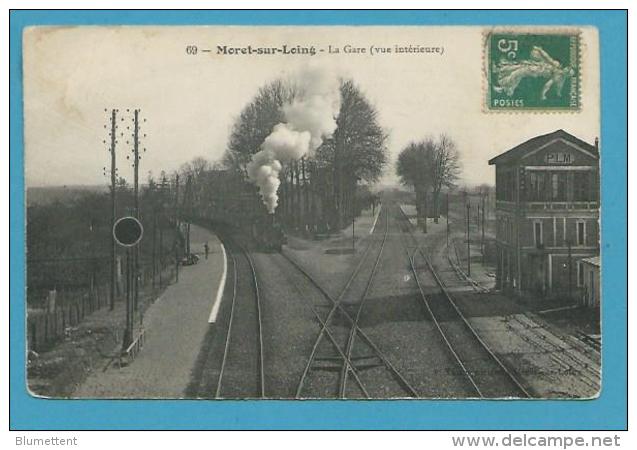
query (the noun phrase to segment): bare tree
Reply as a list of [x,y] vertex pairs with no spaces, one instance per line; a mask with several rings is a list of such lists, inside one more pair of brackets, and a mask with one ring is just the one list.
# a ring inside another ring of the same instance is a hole
[[190,161],[181,165],[179,171],[180,175],[184,178],[191,176],[196,179],[200,177],[204,173],[212,168],[212,163],[203,157],[199,156],[194,158]]
[[292,101],[296,94],[297,88],[290,83],[283,80],[276,80],[260,88],[253,100],[243,109],[234,124],[231,132],[226,152],[223,161],[225,166],[239,171],[245,174],[245,169],[253,154],[259,151],[263,142],[277,124],[284,121],[284,115],[282,109],[283,105]]
[[433,151],[434,143],[430,138],[422,141],[409,143],[401,152],[398,157],[396,168],[397,175],[400,177],[402,184],[413,187],[416,197],[416,209],[418,218],[426,217],[427,212],[423,210],[423,206],[425,197],[432,184],[431,169],[433,165]]
[[457,179],[460,169],[459,153],[455,144],[447,135],[441,134],[437,142],[432,138],[427,138],[421,141],[409,143],[399,155],[396,170],[404,185],[413,186],[416,194],[416,205],[418,217],[427,216],[427,210],[423,211],[423,205],[426,201],[427,193],[431,190],[433,198],[433,209],[434,221],[438,223],[440,193],[443,188],[451,188]]
[[432,182],[433,204],[434,220],[437,224],[439,216],[439,205],[440,193],[443,187],[452,188],[458,178],[460,171],[460,159],[457,147],[453,140],[445,134],[441,134],[438,141],[433,147],[433,164],[431,172]]

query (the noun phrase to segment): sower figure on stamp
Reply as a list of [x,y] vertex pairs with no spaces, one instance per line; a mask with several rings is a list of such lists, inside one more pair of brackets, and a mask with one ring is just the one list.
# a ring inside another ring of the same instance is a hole
[[208,259],[209,251],[209,246],[207,241],[204,245],[205,258],[206,260]]
[[497,93],[504,92],[509,96],[512,96],[522,79],[527,77],[548,79],[543,87],[541,95],[541,100],[546,100],[547,93],[554,86],[558,96],[562,95],[562,89],[566,79],[574,75],[574,70],[570,67],[563,68],[560,62],[550,56],[545,50],[535,45],[530,52],[530,59],[517,62],[501,61],[493,70],[497,77],[498,85],[494,86]]

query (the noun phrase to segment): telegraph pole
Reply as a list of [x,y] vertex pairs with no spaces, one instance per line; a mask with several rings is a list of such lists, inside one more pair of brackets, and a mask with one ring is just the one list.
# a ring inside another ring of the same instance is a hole
[[123,342],[123,346],[122,350],[125,350],[130,344],[132,340],[132,325],[133,321],[131,304],[132,306],[131,297],[131,258],[130,249],[126,249],[126,317],[126,325],[124,337]]
[[178,208],[179,186],[179,174],[175,174],[175,188],[174,209],[174,215],[175,225],[178,229],[179,228],[178,219]]
[[570,240],[570,239],[567,240],[568,256],[568,297],[570,301],[572,298],[572,267],[571,269],[572,263],[572,244]]
[[482,264],[484,264],[485,258],[485,211],[486,213],[485,204],[485,193],[482,193],[482,227],[481,244]]
[[156,244],[157,230],[157,224],[158,220],[157,217],[157,201],[156,192],[153,192],[153,206],[152,204],[153,212],[153,220],[152,243],[152,284],[153,290],[156,286],[157,262],[156,254],[157,254]]
[[[139,219],[139,109],[134,109],[133,124],[134,124],[133,141],[134,165],[134,213],[136,218]],[[134,297],[133,301],[134,305],[134,311],[138,313],[139,307],[138,303],[139,291],[138,277],[139,271],[139,247],[135,247],[133,255],[133,271],[134,279],[133,281]]]
[[[193,214],[192,213],[192,175],[188,175],[185,188],[184,195],[184,203],[186,219],[186,250],[187,258],[190,258],[191,251],[190,244],[190,236],[191,224],[190,222]],[[294,211],[292,215],[294,218]]]
[[135,217],[138,218],[139,214],[139,199],[138,195],[139,173],[139,117],[139,110],[135,108],[134,112],[133,125],[134,123],[133,140],[134,166],[134,199]]
[[467,227],[467,250],[468,254],[467,263],[467,276],[471,277],[471,264],[470,237],[470,203],[466,203]]
[[449,191],[447,191],[446,194],[446,241],[447,255],[449,255],[449,230],[450,232],[449,225]]
[[[179,174],[175,174],[175,204],[174,209],[175,219],[175,223],[177,234],[179,234],[179,224],[178,220],[179,214],[178,208],[179,202],[178,204],[179,192]],[[180,281],[179,280],[179,256],[178,245],[175,245],[175,258],[176,282]],[[162,231],[160,227],[160,238]],[[160,244],[160,249],[162,248]]]
[[355,213],[356,215],[355,204],[356,195],[354,192],[354,196],[352,200],[352,248],[355,252]]
[[426,189],[425,188],[424,195],[424,226],[423,231],[426,235],[427,231],[427,219],[428,215],[427,202],[427,196],[428,194]]
[[[114,226],[116,218],[116,127],[117,129],[116,120],[117,109],[112,109],[111,112],[110,150],[111,156],[111,168],[110,172],[111,180],[111,228]],[[115,238],[111,233],[111,269],[110,296],[109,309],[114,311],[115,303],[116,275],[116,243]]]

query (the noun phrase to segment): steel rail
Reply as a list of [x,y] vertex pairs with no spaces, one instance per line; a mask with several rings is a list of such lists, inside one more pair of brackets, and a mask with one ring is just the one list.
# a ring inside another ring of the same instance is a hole
[[[417,392],[389,360],[378,347],[360,327],[356,324],[356,329],[360,336],[365,342],[376,354],[381,361],[398,381],[401,386],[414,397],[418,397]],[[352,324],[354,320],[344,307],[340,301],[345,292],[345,290],[339,295],[338,299],[334,299],[300,264],[291,257],[283,253],[280,254],[309,281],[327,300],[333,304],[332,311],[337,309],[341,310],[343,314]],[[297,398],[299,398],[303,383],[309,371],[309,363],[301,377],[297,394]],[[364,256],[358,266],[354,273],[359,269],[365,256]],[[371,247],[371,243],[365,252],[367,253]],[[326,320],[324,329],[328,326]],[[351,283],[352,277],[348,283],[347,286]],[[309,357],[314,359],[314,354]],[[317,349],[313,348],[313,354]]]
[[440,279],[431,262],[420,248],[418,252],[422,255],[436,282],[448,301],[471,333],[501,369],[505,372],[508,377],[521,392],[528,398],[532,397],[528,391],[503,363],[479,335],[475,329],[470,323],[464,314],[460,310],[454,301],[446,288]]
[[[539,332],[538,328],[545,329],[540,325],[534,327],[525,322],[521,321],[518,317],[512,316],[511,319],[519,324],[524,330],[528,330],[537,339],[525,338],[519,333],[520,338],[543,351],[551,354],[552,359],[562,366],[566,366],[569,369],[577,370],[582,375],[581,379],[589,381],[583,383],[596,388],[599,384],[599,369],[597,370],[579,356],[573,353],[573,350],[550,341],[546,336]],[[509,328],[516,332],[510,324]],[[591,363],[595,363],[591,358]],[[568,358],[571,362],[567,361]],[[585,372],[590,374],[589,376]]]
[[260,294],[255,266],[249,253],[244,247],[231,240],[232,244],[227,246],[233,265],[233,292],[228,327],[226,334],[220,371],[215,392],[215,398],[221,398],[223,376],[225,371],[226,363],[230,350],[232,326],[235,319],[235,309],[237,294],[238,273],[237,262],[233,247],[238,248],[248,263],[250,269],[256,306],[257,362],[258,377],[257,396],[260,398],[265,398],[264,358],[260,298]]
[[[362,257],[350,276],[345,286],[335,301],[333,301],[333,305],[325,319],[320,329],[305,367],[298,384],[296,394],[296,398],[300,398],[305,381],[316,356],[316,353],[326,329],[333,315],[339,308],[339,306],[345,294],[348,290],[367,257],[373,244],[373,240],[367,247]],[[302,272],[314,282],[314,280],[304,271]],[[283,255],[291,261],[292,261],[287,255]],[[301,268],[297,265],[298,268]]]
[[[387,238],[389,229],[389,213],[385,212],[385,229],[380,248],[373,267],[360,300],[348,337],[346,354],[349,361],[351,361],[355,338],[359,322],[363,307],[373,283],[373,280],[376,274]],[[340,398],[345,398],[349,373],[349,366],[344,362],[341,371],[341,381],[339,394]]]
[[221,398],[222,382],[226,364],[227,356],[229,352],[230,340],[232,326],[234,319],[234,313],[236,300],[237,284],[237,264],[236,259],[233,253],[229,250],[233,266],[233,287],[231,305],[228,327],[225,338],[224,349],[215,392],[215,398]]
[[258,361],[260,376],[259,381],[260,383],[259,388],[260,398],[265,398],[264,353],[262,328],[260,294],[256,270],[252,259],[248,251],[241,246],[239,246],[249,264],[251,269],[254,289],[257,312],[257,323],[258,345],[259,346],[258,353]]
[[[416,250],[423,258],[436,283],[447,300],[463,323],[471,333],[474,338],[479,342],[481,346],[506,375],[515,386],[525,397],[529,398],[533,397],[521,383],[502,362],[480,336],[465,316],[460,310],[439,277],[431,262],[420,246],[416,246]],[[409,224],[410,235],[412,239],[416,240],[411,231],[411,222],[409,222],[402,208],[399,208],[402,214]]]
[[430,305],[419,278],[415,266],[415,254],[419,248],[416,244],[416,249],[413,257],[410,255],[403,238],[401,241],[410,265],[410,268],[416,282],[421,298],[432,321],[447,347],[453,356],[456,362],[469,382],[480,398],[484,398],[484,396],[477,384],[448,339]]
[[[362,339],[369,345],[383,363],[398,380],[401,385],[414,397],[419,397],[415,390],[382,352],[378,347],[361,328],[357,327],[357,331]],[[287,260],[315,286],[323,295],[326,299],[335,304],[335,300],[330,295],[303,267],[288,255],[282,254],[283,257]],[[349,321],[353,322],[353,319],[349,313],[340,305],[336,306],[341,310]]]
[[[352,368],[354,377],[359,387],[367,399],[370,398],[369,394],[358,376],[352,363],[341,349],[333,335],[327,327],[324,321],[319,314],[312,302],[308,300],[308,304],[319,324],[325,328],[325,332],[333,346],[346,363]],[[288,277],[286,277],[291,284],[301,297],[306,298],[303,294],[302,290],[297,283],[292,280]],[[285,259],[289,262],[284,255],[280,255]],[[320,289],[321,296],[323,293]]]

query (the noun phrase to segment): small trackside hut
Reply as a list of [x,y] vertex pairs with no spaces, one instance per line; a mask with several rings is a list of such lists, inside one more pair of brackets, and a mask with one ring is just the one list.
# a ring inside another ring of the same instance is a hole
[[584,306],[593,308],[599,306],[600,302],[600,257],[584,258],[580,263],[580,267],[578,275],[580,277],[579,282],[583,287],[581,294],[581,305]]
[[597,138],[593,146],[562,130],[535,137],[491,159],[488,164],[496,166],[496,214],[497,220],[496,237],[497,255],[496,288],[522,295],[530,295],[536,298],[557,297],[574,299],[580,297],[584,278],[582,259],[599,256],[599,151]]

